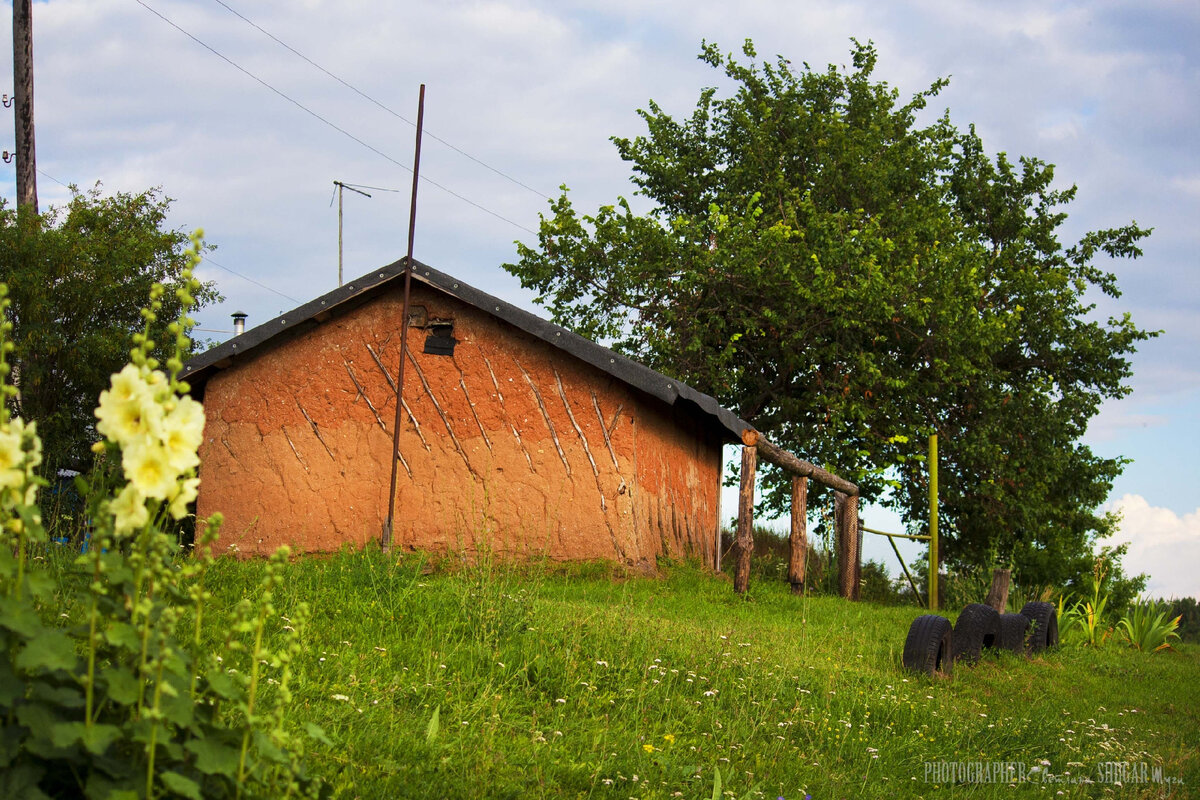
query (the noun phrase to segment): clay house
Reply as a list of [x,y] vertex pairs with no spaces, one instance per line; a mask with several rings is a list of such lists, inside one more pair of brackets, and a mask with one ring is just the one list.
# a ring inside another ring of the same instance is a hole
[[[503,558],[606,559],[637,565],[661,555],[699,557],[714,564],[718,539],[723,443],[737,443],[747,424],[712,398],[427,266],[414,262],[403,399],[393,545],[398,548],[464,553],[482,547]],[[311,553],[380,540],[389,496],[396,374],[399,368],[404,270],[400,260],[233,338],[188,362],[183,373],[207,411],[197,515],[225,514],[222,542],[244,553],[266,553],[285,543]]]

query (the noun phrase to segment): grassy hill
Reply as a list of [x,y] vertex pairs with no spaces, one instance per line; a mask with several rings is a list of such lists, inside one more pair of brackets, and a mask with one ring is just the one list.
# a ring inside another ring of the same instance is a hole
[[[759,577],[749,597],[736,597],[727,581],[690,565],[665,565],[658,576],[637,578],[600,565],[468,566],[366,552],[298,559],[275,603],[283,615],[301,599],[313,605],[313,616],[295,672],[292,724],[315,722],[329,734],[330,745],[314,745],[309,760],[342,797],[705,797],[779,798],[1090,796],[1187,797],[1200,786],[1200,647],[1179,644],[1175,650],[1148,656],[1112,642],[1098,650],[1069,646],[1029,660],[1002,653],[937,681],[903,673],[898,660],[909,624],[922,610],[791,595],[784,584]],[[230,604],[253,591],[264,564],[221,560],[212,573],[215,603]],[[970,778],[997,782],[954,785],[955,772],[964,768]]]

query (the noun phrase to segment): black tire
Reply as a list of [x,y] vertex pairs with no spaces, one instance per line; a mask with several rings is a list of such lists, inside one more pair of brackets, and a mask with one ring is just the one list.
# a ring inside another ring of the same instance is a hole
[[1032,622],[1032,631],[1029,638],[1029,652],[1038,652],[1044,649],[1056,647],[1059,643],[1057,610],[1054,604],[1047,602],[1030,602],[1025,604],[1020,613]]
[[997,641],[997,647],[1018,654],[1023,654],[1027,651],[1026,635],[1031,623],[1029,617],[1019,613],[999,615],[999,633]]
[[990,606],[983,604],[970,604],[963,609],[958,618],[953,631],[953,660],[971,664],[978,663],[983,648],[994,649],[999,633],[999,612]]
[[904,667],[910,670],[932,676],[938,671],[949,677],[952,673],[953,661],[951,657],[952,637],[952,626],[948,619],[935,615],[922,615],[915,619],[911,625],[906,639],[902,658]]

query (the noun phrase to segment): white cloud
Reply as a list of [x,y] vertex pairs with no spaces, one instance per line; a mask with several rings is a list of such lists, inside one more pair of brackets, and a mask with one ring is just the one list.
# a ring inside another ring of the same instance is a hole
[[1200,196],[1200,174],[1194,174],[1192,175],[1175,177],[1171,182],[1172,186],[1189,195],[1196,196]]
[[1200,509],[1180,515],[1171,509],[1153,506],[1141,495],[1127,494],[1105,506],[1106,510],[1119,512],[1122,516],[1118,532],[1104,544],[1129,543],[1129,549],[1123,563],[1127,574],[1147,573],[1149,577],[1146,593],[1154,597],[1200,597],[1200,573],[1196,570],[1200,562]]

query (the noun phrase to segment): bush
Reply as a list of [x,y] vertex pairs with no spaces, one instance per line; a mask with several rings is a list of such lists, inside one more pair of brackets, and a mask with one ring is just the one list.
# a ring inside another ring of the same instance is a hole
[[1180,636],[1176,631],[1180,622],[1180,617],[1169,618],[1169,608],[1162,604],[1144,600],[1131,605],[1126,615],[1118,622],[1117,626],[1131,646],[1143,652],[1154,652],[1170,648],[1172,639],[1179,640]]
[[[145,332],[134,337],[132,359],[101,395],[96,430],[106,438],[94,447],[98,464],[90,480],[76,482],[90,522],[91,547],[77,559],[65,585],[57,585],[44,555],[48,543],[37,492],[48,483],[36,474],[43,456],[35,425],[10,416],[9,403],[16,391],[7,383],[10,323],[0,326],[0,389],[6,402],[0,408],[0,719],[0,796],[117,798],[283,796],[319,793],[319,785],[305,777],[302,740],[285,727],[291,661],[297,655],[307,610],[301,605],[278,649],[264,648],[264,630],[282,625],[271,603],[289,555],[284,548],[271,559],[256,602],[245,599],[230,612],[219,651],[201,647],[201,630],[210,597],[204,582],[220,520],[211,518],[203,529],[194,558],[183,558],[170,526],[186,517],[198,487],[196,452],[203,432],[203,410],[178,379],[191,321],[184,314],[167,328],[177,341],[164,373],[151,355],[154,345]],[[186,313],[197,285],[189,266],[176,296]],[[162,306],[163,287],[156,284],[143,314],[148,330]],[[192,267],[201,246],[193,236]],[[309,725],[308,735],[323,739],[320,729]],[[6,289],[0,285],[0,306],[7,307]],[[62,626],[77,615],[82,624]]]

